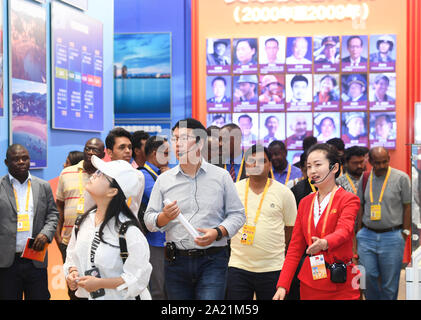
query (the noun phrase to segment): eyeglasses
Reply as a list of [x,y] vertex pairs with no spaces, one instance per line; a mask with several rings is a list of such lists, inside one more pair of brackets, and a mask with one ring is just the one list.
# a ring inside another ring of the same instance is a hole
[[89,147],[87,145],[84,149],[85,152],[93,152],[95,154],[100,154],[101,152],[101,150],[97,148],[93,147]]
[[111,185],[112,181],[108,176],[99,170],[97,170],[92,176],[92,177],[99,178],[102,176],[104,176],[109,182]]
[[174,136],[170,138],[172,139],[170,139],[172,143],[177,143],[178,141],[185,142],[193,140],[196,140],[196,137],[194,136],[188,135],[184,135],[186,136],[179,136],[181,137]]

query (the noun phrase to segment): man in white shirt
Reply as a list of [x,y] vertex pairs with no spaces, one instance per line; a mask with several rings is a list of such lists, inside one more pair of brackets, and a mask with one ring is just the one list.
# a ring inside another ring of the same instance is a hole
[[22,300],[24,294],[26,300],[47,300],[51,297],[48,289],[47,268],[48,262],[47,255],[43,262],[21,258],[22,253],[25,248],[28,238],[34,238],[32,248],[36,251],[42,251],[47,243],[52,242],[58,222],[58,213],[49,183],[29,174],[30,158],[27,150],[23,145],[15,144],[8,148],[5,161],[9,173],[0,180],[0,293],[0,300]]
[[312,61],[304,57],[306,56],[308,49],[308,45],[307,40],[303,37],[297,37],[293,42],[293,54],[290,56],[286,58],[286,64],[312,64]]

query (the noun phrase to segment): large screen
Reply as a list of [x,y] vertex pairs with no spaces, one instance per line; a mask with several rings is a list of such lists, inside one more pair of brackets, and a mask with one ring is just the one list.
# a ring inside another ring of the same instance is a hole
[[53,75],[53,100],[52,125],[54,129],[101,132],[104,128],[103,119],[103,27],[101,22],[85,15],[79,11],[58,3],[52,2],[52,43]]
[[114,34],[114,110],[116,123],[125,120],[169,120],[171,117],[171,33],[123,33],[125,34]]

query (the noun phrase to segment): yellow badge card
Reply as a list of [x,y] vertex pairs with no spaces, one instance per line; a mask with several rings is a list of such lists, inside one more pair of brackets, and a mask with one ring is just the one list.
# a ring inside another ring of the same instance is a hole
[[242,233],[241,244],[246,245],[252,245],[254,240],[256,228],[255,226],[245,225],[244,225]]
[[29,214],[18,214],[17,231],[20,232],[25,232],[30,231]]
[[84,212],[84,198],[82,197],[80,198],[79,199],[77,205],[77,213],[79,214],[83,214]]
[[312,256],[310,257],[310,261],[312,273],[313,280],[316,280],[323,279],[327,278],[327,274],[325,262],[324,257],[323,255],[318,255],[316,256]]
[[370,215],[370,219],[374,221],[382,220],[381,219],[381,205],[379,204],[375,205],[371,205]]

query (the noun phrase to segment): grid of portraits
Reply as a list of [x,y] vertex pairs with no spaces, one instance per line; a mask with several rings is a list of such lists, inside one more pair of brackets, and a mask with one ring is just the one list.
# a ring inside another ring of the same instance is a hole
[[302,37],[268,36],[256,38],[237,38],[229,39],[211,38],[207,39],[207,76],[206,83],[207,125],[221,126],[227,123],[233,122],[239,125],[243,134],[243,147],[246,148],[256,143],[267,145],[274,140],[283,140],[289,150],[297,150],[288,154],[298,157],[302,148],[302,141],[307,136],[314,135],[321,143],[335,137],[343,139],[346,148],[355,145],[368,147],[383,146],[389,149],[396,149],[396,35],[378,35],[322,36]]

